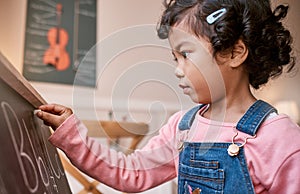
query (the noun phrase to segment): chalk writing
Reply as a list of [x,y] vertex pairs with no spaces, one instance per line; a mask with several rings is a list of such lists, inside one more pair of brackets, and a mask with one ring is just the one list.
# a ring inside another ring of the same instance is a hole
[[[56,164],[53,165],[44,137],[43,130],[38,131],[34,127],[34,120],[32,120],[32,125],[28,126],[23,118],[19,118],[14,110],[8,102],[2,101],[1,103],[1,107],[4,114],[5,121],[7,125],[13,145],[14,149],[22,175],[23,180],[27,188],[30,193],[37,193],[40,186],[42,183],[46,190],[44,193],[58,193],[58,188],[55,177],[59,179],[63,176],[65,176],[63,169],[59,166],[59,157],[57,153],[55,153],[55,160]],[[30,132],[39,137],[39,142],[33,142],[31,135],[28,133]],[[36,149],[35,144],[39,144],[41,153],[37,153]],[[25,149],[25,144],[30,144],[29,148]],[[38,179],[40,175],[41,179]],[[0,186],[1,184],[1,178],[0,180]],[[39,181],[42,180],[41,183]]]

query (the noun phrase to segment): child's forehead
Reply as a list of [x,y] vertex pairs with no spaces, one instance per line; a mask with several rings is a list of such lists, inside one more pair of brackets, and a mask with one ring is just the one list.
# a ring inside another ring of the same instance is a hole
[[183,45],[197,46],[198,47],[199,46],[208,48],[211,45],[207,38],[200,36],[195,35],[186,25],[182,24],[174,26],[173,25],[170,29],[168,38],[171,46],[173,49]]

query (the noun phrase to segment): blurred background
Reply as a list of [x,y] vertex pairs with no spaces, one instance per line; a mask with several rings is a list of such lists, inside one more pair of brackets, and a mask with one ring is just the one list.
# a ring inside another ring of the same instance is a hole
[[[174,112],[193,106],[189,98],[183,96],[182,91],[177,87],[178,81],[173,74],[174,68],[167,40],[159,40],[156,36],[155,28],[163,9],[161,0],[153,0],[149,1],[141,0],[96,0],[96,28],[90,30],[95,30],[96,38],[95,44],[88,49],[86,55],[96,56],[95,86],[84,86],[61,83],[55,78],[58,83],[33,80],[32,84],[48,103],[59,103],[73,108],[76,113],[81,119],[100,120],[110,120],[136,122],[143,122],[149,124],[149,133],[138,146],[143,146],[149,138],[156,134],[159,129]],[[26,37],[28,1],[10,0],[11,1],[0,0],[0,51],[22,74],[24,67],[24,50]],[[299,124],[300,86],[299,60],[297,60],[296,71],[290,75],[284,74],[279,78],[271,81],[265,86],[253,93],[259,98],[265,100],[278,108],[279,112],[290,115]],[[290,12],[284,22],[291,31],[294,38],[294,53],[299,59],[300,41],[300,28],[298,24],[300,19],[300,0],[272,0],[273,6],[282,2],[290,4]],[[145,193],[173,193],[177,185],[172,181]],[[78,193],[83,187],[73,177],[69,176],[70,184],[74,193]],[[89,59],[82,58],[78,72],[84,70]],[[101,189],[111,193],[116,192],[100,184]],[[46,5],[47,0],[38,0],[29,2],[37,2]],[[74,82],[78,79],[75,72]],[[84,40],[84,35],[79,39]],[[58,1],[48,1],[54,3]]]

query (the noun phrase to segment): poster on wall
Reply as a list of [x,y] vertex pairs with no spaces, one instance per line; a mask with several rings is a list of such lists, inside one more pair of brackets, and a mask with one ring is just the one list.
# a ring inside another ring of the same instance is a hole
[[96,80],[96,54],[89,51],[96,43],[96,0],[28,0],[27,7],[27,13],[25,39],[24,58],[23,74],[25,78],[31,81],[44,82],[49,82],[63,84],[74,84],[84,86],[94,87]]

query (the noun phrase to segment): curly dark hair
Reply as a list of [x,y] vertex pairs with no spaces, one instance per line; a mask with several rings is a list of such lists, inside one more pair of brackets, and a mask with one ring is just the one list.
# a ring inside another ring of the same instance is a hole
[[[287,65],[287,72],[289,72],[295,67],[295,59],[292,55],[292,38],[290,32],[283,25],[281,20],[286,17],[288,10],[288,5],[279,5],[272,12],[269,0],[169,0],[165,0],[164,4],[166,8],[157,27],[158,36],[162,39],[168,38],[169,28],[183,21],[191,32],[198,36],[208,37],[212,45],[214,54],[224,51],[230,48],[240,39],[244,42],[248,49],[249,53],[247,58],[243,65],[249,74],[249,82],[252,87],[257,89],[271,78],[279,76],[283,71],[283,67]],[[226,13],[211,25],[206,22],[207,16],[222,8],[226,8]]]

